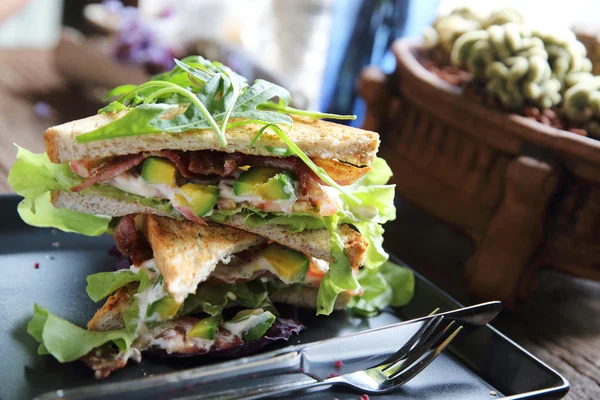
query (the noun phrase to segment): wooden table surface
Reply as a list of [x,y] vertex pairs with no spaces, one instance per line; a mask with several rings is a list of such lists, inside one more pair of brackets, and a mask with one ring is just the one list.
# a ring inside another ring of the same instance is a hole
[[[600,283],[576,279],[551,271],[540,272],[538,287],[534,294],[517,312],[503,314],[492,324],[566,377],[572,385],[567,399],[600,399]],[[1,50],[0,58],[0,193],[11,193],[7,180],[7,173],[15,158],[14,142],[34,152],[44,152],[42,136],[47,126],[94,113],[93,106],[86,105],[80,95],[55,71],[52,52],[40,50]],[[386,226],[386,247],[463,303],[471,302],[464,294],[461,277],[462,266],[472,250],[470,242],[449,230],[416,208],[404,202],[399,205],[397,221]],[[54,109],[48,117],[39,117],[34,111],[34,105],[41,101],[52,104]]]

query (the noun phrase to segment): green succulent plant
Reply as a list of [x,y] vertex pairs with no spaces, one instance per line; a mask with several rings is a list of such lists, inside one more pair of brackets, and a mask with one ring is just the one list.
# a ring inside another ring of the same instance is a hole
[[426,29],[424,33],[424,37],[425,47],[430,49],[439,46],[449,54],[452,50],[455,41],[462,35],[466,33],[486,28],[492,25],[502,24],[510,22],[519,23],[523,23],[523,17],[517,10],[507,7],[495,11],[485,18],[480,15],[468,7],[461,7],[453,10],[450,14],[437,17],[432,26]]
[[513,23],[507,23],[503,25],[491,25],[487,29],[468,32],[460,36],[454,44],[451,55],[452,65],[465,67],[472,72],[474,79],[486,84],[487,90],[498,98],[505,108],[512,109],[519,109],[527,104],[531,104],[541,108],[549,108],[561,101],[561,82],[553,77],[544,43],[539,37],[535,37],[526,26]]

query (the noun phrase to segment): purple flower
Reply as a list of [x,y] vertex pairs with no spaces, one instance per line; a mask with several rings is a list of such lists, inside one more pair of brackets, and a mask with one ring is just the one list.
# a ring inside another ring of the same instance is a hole
[[52,109],[49,104],[48,104],[44,102],[40,101],[34,104],[34,113],[37,117],[41,119],[45,119],[50,117],[52,113]]
[[121,1],[117,0],[104,0],[102,4],[103,4],[108,13],[112,15],[116,15],[120,13],[123,9],[123,5]]

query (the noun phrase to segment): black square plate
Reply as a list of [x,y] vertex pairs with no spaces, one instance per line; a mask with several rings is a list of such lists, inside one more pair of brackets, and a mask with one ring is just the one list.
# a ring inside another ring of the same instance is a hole
[[[63,318],[83,327],[98,307],[85,294],[85,279],[89,274],[114,268],[114,259],[106,254],[112,243],[112,238],[105,236],[93,238],[47,229],[32,228],[22,222],[16,212],[18,196],[0,196],[0,350],[0,400],[33,398],[43,393],[89,385],[101,385],[83,363],[60,364],[51,357],[36,355],[37,344],[26,332],[26,325],[32,315],[35,302]],[[569,386],[563,377],[489,325],[472,334],[457,338],[447,351],[412,381],[393,394],[376,398],[443,399],[491,399],[503,397],[513,399],[560,399],[567,393]],[[306,343],[348,334],[426,315],[437,307],[444,311],[460,307],[458,303],[416,273],[415,296],[408,306],[388,311],[369,319],[359,319],[340,312],[328,317],[315,317],[310,312],[303,313],[306,330],[287,344]],[[129,366],[111,376],[109,382],[124,381],[188,369],[219,360],[170,359],[145,357],[140,366]],[[338,399],[357,398],[357,394],[347,391],[327,391],[301,396],[308,398]],[[268,347],[265,351],[276,349],[276,345]]]

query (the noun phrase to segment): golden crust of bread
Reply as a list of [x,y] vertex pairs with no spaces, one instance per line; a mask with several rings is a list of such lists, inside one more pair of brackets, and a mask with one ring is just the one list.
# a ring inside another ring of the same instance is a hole
[[[92,159],[150,151],[171,150],[193,151],[198,150],[212,150],[228,152],[239,152],[256,155],[273,156],[266,147],[286,147],[279,137],[268,129],[250,150],[249,146],[252,140],[263,124],[249,124],[226,130],[227,147],[219,146],[211,130],[198,130],[179,133],[158,133],[109,139],[85,143],[77,143],[76,136],[93,131],[122,117],[125,112],[100,114],[49,128],[45,133],[44,138],[48,155],[52,162],[59,163],[84,159]],[[290,131],[288,127],[282,127],[290,138],[311,158],[335,159],[357,165],[370,165],[375,157],[379,144],[379,137],[377,133],[330,122],[298,117],[294,117],[294,123]]]
[[[235,215],[226,219],[223,224],[231,226],[259,235],[308,255],[328,262],[331,250],[330,232],[326,229],[306,230],[299,232],[293,233],[289,231],[285,225],[265,225],[253,228],[249,227],[244,224],[244,217],[240,215]],[[342,225],[339,230],[344,241],[344,251],[349,258],[352,267],[359,267],[363,265],[366,255],[368,243],[362,236],[347,225]]]
[[[284,225],[268,225],[255,228],[251,228],[245,225],[242,216],[236,215],[226,219],[223,224],[249,232],[279,243],[313,257],[328,261],[331,248],[329,232],[325,229],[313,230],[306,230],[302,232],[294,233],[289,232]],[[63,192],[53,191],[50,199],[55,207],[66,208],[90,214],[117,216],[136,214],[156,215],[166,217],[171,215],[167,213],[138,203],[129,203],[123,200],[108,198],[92,194]],[[368,243],[360,234],[346,225],[341,225],[341,230],[346,252],[353,267],[358,267],[362,265],[366,256]],[[191,222],[174,220],[174,224]]]
[[79,192],[51,191],[51,201],[54,206],[58,208],[65,208],[88,214],[104,215],[116,217],[132,214],[153,214],[161,216],[169,216],[169,213],[146,206],[140,203],[130,203],[123,200],[110,198],[99,195]]
[[168,292],[178,302],[182,302],[188,294],[195,293],[198,284],[206,280],[215,268],[218,262],[223,259],[256,245],[266,242],[265,238],[244,231],[210,222],[205,225],[186,221],[179,221],[169,218],[147,215],[144,220],[143,229],[145,235],[152,248],[157,267],[163,276]]
[[122,313],[129,308],[133,300],[133,296],[137,290],[137,283],[131,283],[116,290],[113,295],[110,296],[105,303],[95,314],[91,320],[87,324],[88,330],[93,331],[100,331],[115,330],[123,328],[125,325],[122,317]]

